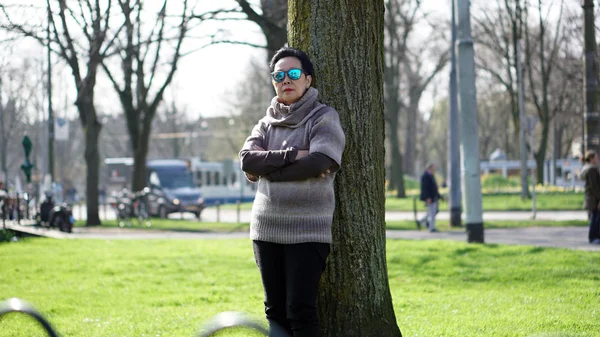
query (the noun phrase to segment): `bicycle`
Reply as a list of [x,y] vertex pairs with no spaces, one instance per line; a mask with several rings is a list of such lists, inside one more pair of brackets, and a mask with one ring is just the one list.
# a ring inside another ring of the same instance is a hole
[[132,216],[136,218],[140,227],[143,223],[147,227],[151,227],[151,222],[147,207],[146,195],[150,192],[150,188],[146,187],[140,191],[134,193],[132,197]]

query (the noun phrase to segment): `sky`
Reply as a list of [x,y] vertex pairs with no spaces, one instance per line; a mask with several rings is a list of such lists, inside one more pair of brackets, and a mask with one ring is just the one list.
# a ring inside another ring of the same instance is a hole
[[[232,44],[216,44],[196,51],[180,59],[177,71],[171,85],[165,93],[166,100],[175,100],[178,108],[183,109],[188,113],[190,118],[207,117],[231,114],[230,97],[239,81],[243,79],[247,68],[252,60],[266,61],[266,51],[248,46]],[[57,116],[77,117],[77,111],[73,104],[62,104],[65,100],[74,102],[76,94],[71,73],[64,64],[58,64],[53,67],[53,84],[54,92],[53,99]],[[264,38],[258,26],[252,23],[236,21],[228,24],[228,28],[224,34],[231,40],[236,40],[264,45]],[[99,110],[110,114],[120,107],[114,103],[117,98],[111,84],[101,71],[96,88],[96,102]],[[35,41],[30,39],[19,42],[12,55],[38,55],[46,61],[46,51]],[[235,8],[237,3],[233,0],[224,0],[214,1],[198,0],[197,13],[201,13],[218,8]],[[46,0],[2,0],[3,5],[32,5],[41,9],[45,6]],[[190,36],[197,37],[206,35],[218,29],[217,25],[205,24],[190,32]],[[184,46],[185,50],[194,50],[206,43],[193,39],[188,39]],[[158,1],[147,2],[157,6]],[[55,64],[58,56],[52,55]],[[36,14],[43,17],[43,8],[41,14]],[[148,12],[153,9],[147,7]],[[178,10],[174,7],[173,12]],[[68,111],[64,112],[66,106]]]
[[[186,111],[190,119],[235,114],[232,110],[232,102],[238,99],[234,94],[241,81],[246,81],[250,62],[266,62],[266,50],[237,44],[218,44],[206,47],[184,57],[180,60],[175,78],[164,96],[167,102],[175,101],[178,108]],[[77,113],[75,106],[67,103],[75,100],[76,93],[70,71],[63,65],[59,65],[54,68],[53,79],[55,90],[54,98],[56,114],[60,117],[76,117]],[[257,25],[247,21],[231,21],[227,23],[226,36],[230,39],[262,45],[266,44],[262,33]],[[117,98],[111,84],[101,71],[96,88],[96,101],[99,111],[110,114],[117,113],[120,107],[114,103]],[[222,0],[216,1],[198,0],[197,13],[220,8],[235,8],[238,4],[233,0]],[[45,50],[34,41],[28,41],[21,44],[21,54],[37,53],[45,56]],[[213,24],[208,23],[189,33],[193,37],[203,36],[219,28],[218,23]],[[30,4],[44,9],[46,0],[2,0],[3,4]],[[440,4],[438,0],[428,0],[423,3],[424,9],[438,11],[450,8],[450,4]],[[188,39],[184,48],[191,50],[204,43],[194,39]],[[154,1],[146,3],[157,6],[162,2]],[[157,11],[147,5],[146,10],[150,12]],[[172,8],[173,12],[177,12],[177,8]],[[52,55],[56,63],[57,56]],[[432,100],[425,97],[425,102]]]
[[[179,63],[178,70],[170,88],[166,91],[166,99],[170,101],[174,100],[178,108],[185,110],[191,119],[235,114],[231,109],[231,103],[237,99],[234,95],[236,87],[240,85],[241,81],[247,81],[246,76],[251,60],[266,61],[266,52],[262,49],[242,45],[226,44],[219,44],[206,47],[182,58]],[[236,21],[228,23],[229,38],[264,45],[264,38],[257,25],[250,22]],[[97,102],[100,110],[109,113],[119,108],[113,103],[116,98],[113,87],[102,74],[97,85]],[[66,68],[57,67],[54,84],[60,94],[56,101],[74,101],[75,91],[72,82],[72,76]],[[450,17],[450,0],[425,0],[423,4],[423,11],[432,11]],[[208,10],[219,8],[235,8],[237,3],[233,0],[222,0],[216,1],[198,0],[197,12],[201,13]],[[447,71],[442,71],[437,80],[437,95],[446,95]],[[45,0],[3,0],[3,4],[32,4],[41,7],[45,6]],[[35,42],[31,41],[22,45],[23,53],[45,53]],[[423,96],[421,111],[426,111],[431,108],[435,99],[430,91]],[[190,33],[194,36],[201,36],[217,28],[209,25],[202,30],[196,30]],[[66,116],[77,116],[74,105],[56,103],[68,109]],[[198,44],[197,40],[188,40],[186,47],[193,50]],[[159,4],[158,0],[149,3]],[[477,0],[478,5],[483,1]]]

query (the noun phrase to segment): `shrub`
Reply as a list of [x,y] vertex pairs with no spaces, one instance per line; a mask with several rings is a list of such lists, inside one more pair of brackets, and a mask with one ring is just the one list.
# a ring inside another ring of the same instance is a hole
[[5,242],[9,242],[11,241],[16,237],[14,231],[13,231],[9,229],[1,229],[0,232],[0,243]]
[[497,189],[511,187],[519,187],[520,183],[517,177],[504,177],[498,174],[483,174],[481,180],[482,188],[491,189]]

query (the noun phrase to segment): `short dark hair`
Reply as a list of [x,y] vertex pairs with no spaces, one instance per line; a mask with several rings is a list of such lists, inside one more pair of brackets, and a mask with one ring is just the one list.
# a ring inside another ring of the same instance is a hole
[[298,49],[290,47],[284,47],[276,51],[269,64],[270,72],[273,72],[276,63],[283,58],[288,57],[295,57],[301,61],[302,69],[306,75],[310,75],[313,76],[313,65],[306,53]]

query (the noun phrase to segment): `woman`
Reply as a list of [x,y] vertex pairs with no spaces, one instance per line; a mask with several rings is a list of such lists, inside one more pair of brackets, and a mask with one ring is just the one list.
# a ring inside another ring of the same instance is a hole
[[276,52],[270,63],[272,81],[276,94],[262,119],[255,126],[240,152],[241,165],[249,180],[259,182],[252,210],[250,230],[256,262],[261,274],[265,295],[265,313],[273,332],[277,325],[282,327],[292,336],[320,336],[316,305],[319,281],[330,251],[332,218],[335,204],[333,183],[336,171],[340,168],[345,139],[337,111],[318,101],[318,91],[310,86],[313,78],[313,65],[305,53],[297,49],[285,47]]
[[590,244],[600,244],[600,213],[599,209],[600,205],[600,174],[598,166],[600,163],[600,159],[594,150],[588,150],[582,160],[583,165],[581,175],[585,182],[585,189],[584,206],[588,213],[590,223],[588,237]]

